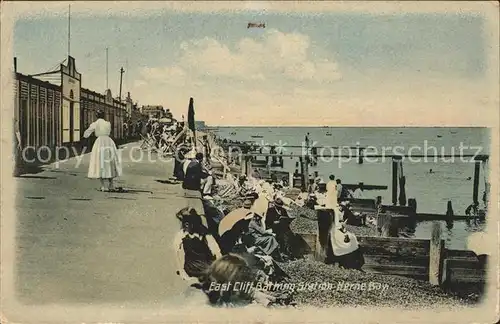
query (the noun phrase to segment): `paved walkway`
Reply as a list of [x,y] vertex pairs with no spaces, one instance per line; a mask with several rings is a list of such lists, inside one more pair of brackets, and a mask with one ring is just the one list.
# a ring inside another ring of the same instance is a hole
[[172,240],[180,225],[175,216],[175,212],[183,207],[180,186],[164,183],[172,174],[173,161],[151,161],[157,157],[153,154],[149,160],[145,155],[139,162],[140,153],[137,142],[123,146],[124,176],[116,183],[130,191],[126,193],[103,193],[98,191],[99,181],[85,178],[90,154],[84,155],[79,166],[76,157],[56,165],[45,166],[43,172],[16,178],[18,189],[16,204],[17,214],[17,258],[16,271],[18,296],[23,303],[32,304],[59,303],[105,303],[118,304],[142,302],[146,304],[171,303],[179,298],[186,286],[175,273],[175,261],[172,246]]

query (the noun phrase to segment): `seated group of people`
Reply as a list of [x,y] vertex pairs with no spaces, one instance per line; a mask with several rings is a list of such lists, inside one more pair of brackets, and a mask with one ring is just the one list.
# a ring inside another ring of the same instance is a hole
[[[220,269],[218,263],[231,263],[235,268],[256,270],[266,280],[283,280],[286,276],[277,263],[294,257],[290,242],[294,235],[289,226],[293,219],[289,214],[286,206],[293,203],[300,205],[300,198],[294,201],[284,196],[284,183],[279,182],[276,178],[266,181],[252,175],[234,178],[229,172],[225,179],[217,180],[211,170],[210,164],[202,153],[196,153],[188,148],[178,148],[182,159],[175,159],[174,175],[183,182],[187,206],[176,214],[181,223],[181,229],[174,242],[178,257],[178,273],[183,279],[196,281],[209,298],[217,301],[226,300],[223,293],[215,294],[207,288],[207,278],[213,278]],[[356,237],[337,224],[331,232],[333,253],[345,258],[359,253]],[[338,206],[335,192],[335,206],[329,204],[328,185],[319,180],[316,191],[310,194],[306,199],[307,203],[314,200],[315,209],[327,206],[351,222],[353,218],[347,205]],[[233,201],[243,200],[243,206],[232,210],[221,209],[222,198],[218,195],[222,186],[218,186],[219,181],[227,184],[235,194]],[[231,280],[232,276],[218,281]],[[268,302],[273,298],[263,298]],[[350,242],[343,242],[346,237]]]
[[309,192],[302,192],[295,201],[295,204],[313,209],[317,209],[320,206],[330,205],[331,209],[336,206],[338,207],[339,219],[349,225],[359,226],[366,225],[366,215],[353,211],[348,199],[363,197],[363,183],[360,183],[359,187],[353,192],[349,191],[347,188],[343,187],[340,179],[335,179],[335,175],[330,175],[328,183],[325,183],[323,179],[319,177],[316,172],[316,177],[310,187]]
[[[178,274],[184,279],[198,281],[199,286],[207,295],[211,303],[228,302],[229,295],[215,292],[209,289],[211,283],[207,281],[217,275],[213,273],[221,270],[217,263],[236,263],[238,269],[244,268],[253,273],[253,280],[262,279],[279,281],[287,276],[275,261],[282,261],[288,258],[289,254],[287,239],[291,231],[289,225],[291,220],[284,206],[283,200],[278,197],[271,204],[267,203],[264,211],[262,201],[267,201],[263,188],[260,195],[255,191],[250,190],[250,185],[242,178],[237,182],[241,187],[241,198],[245,199],[242,207],[226,214],[216,204],[217,196],[214,191],[215,186],[209,178],[214,178],[203,164],[203,155],[199,152],[194,159],[185,161],[183,170],[183,186],[186,191],[193,191],[198,190],[202,208],[193,204],[189,204],[177,213],[177,217],[181,222],[181,229],[174,241],[174,247],[177,252],[178,268]],[[266,304],[275,301],[274,297],[258,294]],[[231,281],[231,278],[220,278],[216,281]],[[211,191],[207,190],[207,186],[212,187]]]
[[159,122],[159,121],[150,119],[144,125],[142,132],[145,137],[149,138],[153,145],[155,149],[165,150],[169,147],[172,147],[178,135],[180,135],[185,127],[184,122],[175,122],[171,125]]

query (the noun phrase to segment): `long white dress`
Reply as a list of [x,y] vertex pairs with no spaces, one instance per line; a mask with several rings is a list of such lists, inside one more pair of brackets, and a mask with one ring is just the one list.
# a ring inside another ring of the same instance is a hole
[[87,138],[94,132],[97,138],[93,146],[90,158],[88,173],[88,178],[100,178],[109,179],[118,177],[122,175],[122,166],[120,153],[117,149],[114,141],[109,136],[111,132],[111,124],[103,119],[99,119],[92,123],[84,133],[84,137]]

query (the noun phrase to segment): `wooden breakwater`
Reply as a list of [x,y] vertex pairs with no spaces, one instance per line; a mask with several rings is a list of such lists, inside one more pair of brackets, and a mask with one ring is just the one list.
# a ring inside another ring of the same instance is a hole
[[[362,236],[357,237],[362,252],[365,260],[362,270],[372,273],[403,276],[428,281],[434,285],[452,285],[466,283],[484,285],[487,277],[487,266],[486,257],[477,255],[473,251],[465,250],[454,250],[445,248],[445,242],[441,237],[440,227],[435,225],[431,239],[417,239],[386,237]],[[302,248],[310,257],[320,261],[324,261],[324,248],[318,233],[297,233],[308,247]]]

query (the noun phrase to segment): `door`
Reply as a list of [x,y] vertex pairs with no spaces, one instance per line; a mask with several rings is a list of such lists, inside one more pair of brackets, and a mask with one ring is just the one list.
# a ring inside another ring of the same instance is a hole
[[74,103],[72,102],[70,102],[69,111],[69,141],[72,143],[74,140]]

